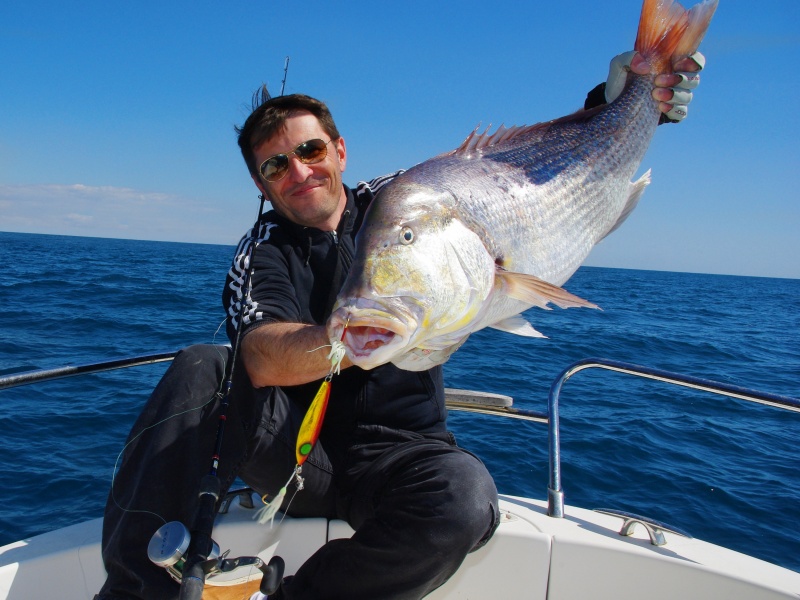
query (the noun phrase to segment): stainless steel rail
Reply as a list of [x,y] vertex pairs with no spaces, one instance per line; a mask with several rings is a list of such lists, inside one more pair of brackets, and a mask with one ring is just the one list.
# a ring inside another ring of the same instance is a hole
[[513,399],[509,396],[497,394],[458,389],[445,388],[445,398],[447,409],[455,411],[461,411],[526,420],[544,423],[548,423],[548,414],[512,407]]
[[[586,369],[598,368],[654,380],[793,411],[800,412],[800,400],[793,398],[750,389],[715,381],[608,359],[589,358],[577,362],[564,369],[552,385],[549,394],[547,414],[511,407],[513,400],[506,396],[446,388],[446,403],[449,409],[548,423],[549,464],[548,501],[548,515],[561,519],[564,514],[564,500],[561,482],[559,416],[559,397],[564,384],[575,374]],[[175,351],[126,358],[84,365],[26,372],[0,377],[0,390],[28,384],[72,376],[169,361],[176,355]]]
[[559,417],[559,397],[563,386],[570,377],[583,370],[593,368],[605,369],[704,391],[792,411],[800,412],[800,400],[793,398],[759,391],[715,381],[688,376],[676,373],[613,360],[590,358],[574,363],[565,369],[553,383],[550,390],[548,402],[549,428],[548,434],[550,474],[548,488],[548,515],[555,518],[562,518],[564,514],[564,501],[561,483]]
[[[0,390],[73,376],[82,375],[170,361],[175,357],[178,351],[173,351],[125,358],[77,366],[70,366],[19,373],[0,377]],[[547,423],[549,417],[544,413],[512,407],[513,401],[511,397],[502,395],[447,388],[445,392],[445,398],[448,409],[456,411],[463,411]]]

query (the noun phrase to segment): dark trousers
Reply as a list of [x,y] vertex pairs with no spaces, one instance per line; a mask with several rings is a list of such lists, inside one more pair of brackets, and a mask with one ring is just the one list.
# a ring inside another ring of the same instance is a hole
[[[386,430],[373,442],[350,447],[347,473],[335,473],[320,443],[303,466],[304,489],[295,495],[293,487],[288,490],[290,515],[345,518],[356,531],[352,538],[330,541],[314,554],[282,588],[277,597],[292,599],[419,599],[446,581],[455,571],[468,553],[486,542],[496,528],[499,517],[495,485],[479,459],[456,446],[448,436],[425,436],[408,431]],[[153,565],[146,556],[150,536],[165,522],[177,520],[191,528],[196,508],[200,479],[209,472],[218,424],[219,402],[213,399],[221,384],[230,350],[215,346],[193,346],[179,353],[153,393],[132,430],[110,492],[104,518],[102,550],[108,577],[98,597],[104,600],[177,599],[180,589],[163,568]],[[238,366],[226,422],[218,473],[224,493],[238,476],[260,494],[275,494],[285,484],[295,465],[294,445],[303,413],[278,388],[252,389],[243,370]]]

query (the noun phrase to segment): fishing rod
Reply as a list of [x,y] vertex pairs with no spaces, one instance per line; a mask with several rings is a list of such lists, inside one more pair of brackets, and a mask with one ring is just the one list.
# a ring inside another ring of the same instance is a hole
[[284,77],[281,86],[280,96],[283,96],[285,88],[286,81],[288,73],[288,69],[290,57],[286,56],[285,60],[284,71]]
[[178,351],[171,351],[111,360],[83,365],[71,365],[49,369],[45,369],[33,371],[28,371],[21,369],[16,369],[11,373],[0,376],[0,390],[46,381],[75,376],[103,372],[123,368],[153,364],[170,361],[177,355]]
[[[222,444],[236,365],[240,349],[246,299],[251,294],[254,250],[257,244],[258,229],[266,197],[261,193],[258,215],[252,230],[250,245],[243,263],[245,274],[243,280],[239,319],[223,386],[216,394],[220,404],[215,444],[209,472],[201,479],[198,504],[190,536],[181,522],[170,522],[160,528],[154,535],[148,548],[148,555],[153,562],[166,568],[175,578],[180,580],[180,600],[201,600],[207,575],[230,571],[243,566],[256,566],[262,573],[261,591],[268,596],[276,591],[282,580],[285,561],[275,555],[267,565],[259,557],[243,557],[228,559],[226,554],[220,557],[219,548],[211,537],[222,485],[218,473]],[[186,547],[187,536],[190,541]]]
[[[68,366],[0,376],[0,390],[73,376],[100,373],[113,370],[171,361],[178,354],[178,350],[124,358],[74,366]],[[536,422],[547,423],[548,415],[541,412],[513,407],[513,398],[491,393],[445,387],[445,404],[449,410],[475,413],[526,420]],[[800,403],[795,401],[798,411],[800,411]],[[220,347],[230,348],[229,344]],[[792,400],[785,399],[784,404]]]

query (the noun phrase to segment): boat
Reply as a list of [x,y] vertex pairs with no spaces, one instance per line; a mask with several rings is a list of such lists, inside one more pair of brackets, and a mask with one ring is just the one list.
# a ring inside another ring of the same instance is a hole
[[[465,390],[446,390],[448,409],[533,421],[547,425],[550,466],[546,496],[537,499],[500,494],[501,524],[488,545],[470,554],[455,575],[444,585],[427,596],[431,600],[481,599],[526,600],[611,599],[617,600],[693,598],[758,599],[800,598],[800,573],[694,537],[676,527],[641,516],[612,509],[589,509],[565,504],[560,462],[559,396],[564,385],[576,374],[587,369],[602,369],[800,413],[800,400],[699,378],[607,359],[584,359],[565,368],[552,384],[546,414],[514,407],[511,397]],[[251,489],[245,488],[229,492],[222,503],[211,534],[218,550],[209,557],[202,597],[208,600],[241,599],[269,586],[281,562],[285,575],[291,575],[316,549],[329,540],[350,536],[353,531],[346,522],[319,518],[293,518],[279,514],[271,526],[258,525],[252,518],[263,502]],[[100,553],[102,519],[94,519],[0,547],[0,600],[26,600],[57,597],[66,600],[91,599],[106,579]],[[175,353],[168,352],[93,364],[17,374],[0,378],[0,389],[54,379],[171,360]],[[179,580],[185,544],[176,543],[165,552],[165,541],[184,540],[185,526],[172,522],[155,534],[150,556]]]

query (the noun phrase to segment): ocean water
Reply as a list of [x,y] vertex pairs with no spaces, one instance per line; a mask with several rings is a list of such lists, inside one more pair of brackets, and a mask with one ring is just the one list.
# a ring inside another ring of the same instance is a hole
[[[800,571],[800,415],[604,371],[584,371],[567,382],[561,398],[562,480],[567,503],[590,508],[618,508],[664,521],[700,538]],[[478,331],[444,368],[447,386],[509,394],[519,407],[546,412],[549,384],[568,364],[586,357],[606,357],[791,396],[800,397],[800,280],[790,280],[582,267],[564,287],[604,309],[532,310],[525,315],[549,340],[521,338],[492,330]],[[0,375],[175,350],[193,343],[226,343],[220,297],[233,247],[6,233],[0,233]],[[114,466],[131,424],[167,365],[159,364],[0,390],[0,545],[101,515]],[[449,423],[462,445],[482,456],[503,493],[546,498],[548,475],[547,430],[542,424],[453,412]]]

